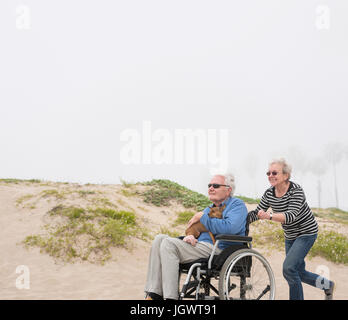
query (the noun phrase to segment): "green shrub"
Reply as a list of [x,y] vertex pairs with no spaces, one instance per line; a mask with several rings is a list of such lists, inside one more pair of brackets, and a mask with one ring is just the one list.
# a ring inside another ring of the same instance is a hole
[[147,182],[139,183],[139,184],[153,187],[148,190],[141,193],[143,197],[145,202],[150,203],[157,206],[169,206],[171,200],[174,200],[181,204],[186,208],[192,208],[198,211],[202,210],[211,204],[211,201],[204,195],[189,189],[169,180],[164,180],[160,179],[158,180],[154,180]]
[[196,212],[188,211],[182,211],[184,212],[179,212],[178,215],[177,219],[175,221],[174,225],[183,224],[187,224],[191,218],[192,218],[195,213]]
[[168,229],[167,227],[161,226],[160,231],[161,234],[166,234],[170,236],[171,237],[178,238],[176,237],[182,236],[182,234],[174,230]]
[[108,208],[103,208],[99,207],[95,209],[90,209],[95,215],[104,217],[113,218],[116,214],[116,210]]
[[348,264],[348,238],[342,234],[334,231],[320,231],[317,239],[310,251],[310,256],[320,256],[328,260],[333,262],[338,263]]
[[337,208],[328,208],[324,209],[320,208],[312,208],[312,209],[314,216],[326,219],[329,219],[335,222],[337,222],[343,224],[348,224],[348,212]]
[[[344,235],[334,231],[322,231],[320,230],[316,241],[309,252],[309,257],[320,256],[332,262],[339,263],[348,264],[348,238]],[[258,247],[264,247],[269,249],[284,250],[284,233],[280,225],[274,222],[269,222],[256,225],[257,223],[251,225],[253,229],[250,235],[253,237],[253,246]]]
[[136,217],[134,213],[132,212],[120,210],[121,211],[117,211],[113,209],[105,208],[97,208],[93,210],[92,211],[97,215],[113,219],[123,220],[125,224],[131,225],[135,225],[136,221]]
[[125,224],[130,226],[134,226],[136,223],[136,217],[134,213],[132,212],[127,211],[123,211],[121,210],[116,212],[115,218],[121,221]]
[[268,249],[284,250],[284,233],[279,223],[273,222],[262,222],[258,221],[251,225],[251,227],[254,227],[250,235],[253,239],[253,246],[258,247],[258,246],[263,247],[270,248]]
[[110,239],[112,244],[115,245],[121,245],[125,244],[125,239],[128,234],[129,236],[129,231],[126,224],[119,220],[109,219],[105,224],[103,231],[108,238]]
[[1,180],[0,178],[0,182],[9,183],[11,183],[16,184],[25,182],[30,183],[41,183],[41,180],[35,179],[20,179],[6,178],[2,178]]
[[85,190],[80,190],[77,192],[80,196],[85,197],[89,195],[93,195],[97,193],[95,191]]
[[70,220],[77,219],[87,219],[92,217],[86,213],[84,209],[77,207],[66,207],[62,205],[57,205],[59,206],[56,206],[49,211],[48,214],[52,216],[58,216],[56,215],[64,216],[70,219]]
[[[127,240],[131,236],[135,236],[143,238],[148,236],[147,231],[140,228],[137,224],[135,213],[126,211],[118,211],[108,208],[101,207],[84,209],[76,207],[65,207],[59,204],[48,212],[49,216],[56,217],[63,217],[56,223],[45,228],[49,231],[46,235],[29,235],[24,241],[26,247],[32,246],[39,247],[41,251],[46,253],[58,259],[68,262],[72,262],[77,259],[86,260],[92,262],[103,263],[111,258],[110,247],[115,246],[120,246],[127,247]],[[91,252],[93,254],[91,259]]]
[[[211,204],[211,202],[208,197],[200,193],[191,190],[172,181],[163,179],[154,179],[154,180],[137,184],[149,186],[153,187],[139,194],[143,196],[145,202],[150,203],[157,206],[169,206],[171,200],[174,200],[181,204],[186,208],[192,208],[197,211],[201,211],[205,208]],[[260,201],[260,199],[254,199],[246,197],[240,196],[235,197],[242,199],[244,202],[252,204],[258,204]]]
[[40,193],[43,198],[53,197],[57,199],[58,200],[64,199],[65,197],[65,193],[63,192],[59,192],[58,190],[54,189],[48,189],[44,190]]

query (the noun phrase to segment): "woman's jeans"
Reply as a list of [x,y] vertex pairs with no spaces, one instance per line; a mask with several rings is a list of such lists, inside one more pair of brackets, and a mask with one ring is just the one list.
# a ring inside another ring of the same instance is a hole
[[330,281],[316,274],[309,272],[305,270],[305,263],[304,259],[316,240],[317,234],[313,235],[303,236],[297,238],[294,240],[285,240],[285,244],[286,256],[285,260],[283,264],[283,276],[287,281],[289,285],[290,300],[304,300],[302,282],[312,286],[317,287],[321,289],[328,289]]

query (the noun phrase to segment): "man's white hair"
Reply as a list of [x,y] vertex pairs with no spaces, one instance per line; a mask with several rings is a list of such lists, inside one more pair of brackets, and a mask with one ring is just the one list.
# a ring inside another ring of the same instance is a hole
[[215,175],[224,177],[224,184],[227,185],[232,188],[231,193],[230,191],[230,196],[232,197],[234,193],[235,189],[235,178],[233,174],[229,173],[224,173],[226,174],[217,174]]

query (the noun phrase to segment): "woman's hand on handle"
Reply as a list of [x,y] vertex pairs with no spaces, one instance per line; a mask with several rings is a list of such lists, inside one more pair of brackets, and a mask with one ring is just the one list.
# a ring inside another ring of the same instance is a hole
[[270,217],[269,213],[268,213],[261,209],[262,210],[259,210],[258,214],[258,218],[262,220],[267,219],[269,219],[269,215]]
[[[272,216],[272,221],[279,222],[283,224],[284,222],[285,224],[285,215],[282,213],[273,213]],[[271,215],[270,214],[269,212],[265,212],[265,211],[261,209],[258,213],[258,216],[260,220],[264,220],[265,219],[270,220]]]

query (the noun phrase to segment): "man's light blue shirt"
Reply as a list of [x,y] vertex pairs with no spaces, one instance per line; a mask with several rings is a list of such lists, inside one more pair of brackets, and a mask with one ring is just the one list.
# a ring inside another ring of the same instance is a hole
[[[238,198],[230,197],[223,202],[220,206],[226,205],[221,219],[217,218],[210,218],[208,214],[213,206],[213,204],[203,210],[204,213],[200,220],[201,223],[215,236],[218,234],[245,235],[245,228],[247,216],[248,212],[244,202]],[[208,242],[214,244],[208,232],[204,232],[198,237],[198,241],[203,241]],[[232,242],[221,241],[218,246],[221,250],[229,246],[238,243]]]

